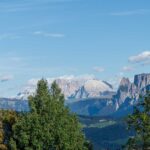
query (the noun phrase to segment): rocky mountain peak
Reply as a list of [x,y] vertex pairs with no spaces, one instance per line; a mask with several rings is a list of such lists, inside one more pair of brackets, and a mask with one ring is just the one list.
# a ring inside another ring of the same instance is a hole
[[123,77],[120,83],[120,86],[127,86],[131,84],[130,80],[128,79],[130,78],[127,78]]
[[122,78],[122,79],[119,86],[116,97],[117,100],[119,105],[120,105],[126,101],[126,99],[130,99],[136,102],[139,98],[139,95],[144,95],[147,89],[150,85],[150,74],[138,74],[140,75],[135,75],[134,77],[134,81],[132,84],[128,78]]
[[113,89],[112,87],[109,83],[99,80],[95,79],[91,79],[89,80],[88,80],[84,83],[82,87],[77,90],[71,97],[75,99],[92,98],[90,97],[94,98],[99,97],[106,95],[109,96],[111,95],[112,97],[112,93]]
[[129,79],[124,77],[123,77],[120,83],[116,96],[117,101],[118,105],[121,105],[123,102],[124,104],[124,102],[127,96],[128,97],[129,96],[129,92],[131,87],[131,83]]

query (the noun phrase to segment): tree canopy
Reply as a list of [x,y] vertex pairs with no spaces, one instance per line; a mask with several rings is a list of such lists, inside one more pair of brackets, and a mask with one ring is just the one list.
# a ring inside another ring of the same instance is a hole
[[13,125],[12,128],[12,134],[10,138],[8,146],[9,146],[9,149],[14,150],[88,150],[89,143],[85,140],[84,136],[82,133],[80,125],[76,116],[76,115],[71,113],[68,108],[64,106],[64,96],[61,92],[61,90],[56,83],[56,82],[53,83],[50,89],[48,88],[48,84],[46,80],[42,79],[38,83],[36,92],[34,96],[29,96],[29,101],[30,111],[21,115]]
[[140,103],[134,108],[134,110],[133,114],[128,116],[127,122],[129,126],[129,129],[131,129],[135,131],[135,136],[130,138],[127,143],[126,148],[126,149],[133,150],[149,150],[150,148],[150,93],[146,93],[148,94],[144,97],[144,101],[142,97],[142,99]]
[[11,110],[0,110],[0,150],[8,150],[8,143],[10,139],[10,138],[12,135],[12,127],[16,122],[18,118],[18,114],[15,111]]

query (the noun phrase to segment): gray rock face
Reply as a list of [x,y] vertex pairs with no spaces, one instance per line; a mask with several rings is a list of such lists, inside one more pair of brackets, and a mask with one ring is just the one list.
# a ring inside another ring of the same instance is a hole
[[150,74],[142,74],[138,75],[135,75],[134,82],[135,86],[139,89],[141,89],[150,84]]
[[120,105],[125,101],[126,97],[130,96],[130,89],[132,84],[131,83],[128,78],[123,78],[120,83],[117,93],[116,97],[118,104],[119,105]]
[[[63,77],[59,78],[56,78],[48,79],[48,84],[50,88],[52,83],[55,80],[61,89],[63,94],[65,95],[65,99],[67,100],[74,99],[82,99],[92,97],[92,98],[99,97],[104,93],[106,94],[106,92],[113,92],[113,87],[109,83],[90,77],[91,78],[79,77]],[[19,99],[23,99],[23,100],[27,99],[29,95],[34,95],[36,87],[38,80],[36,80],[34,85],[28,87],[24,90],[18,94],[16,98]]]
[[73,94],[72,93],[71,98],[76,99],[80,99],[93,98],[108,97],[112,97],[113,93],[114,94],[112,86],[106,82],[98,80],[90,80],[86,82],[84,82],[86,83]]
[[95,79],[93,80],[94,79],[86,81],[82,87],[78,90],[76,91],[74,95],[74,99],[83,98],[97,98],[102,96],[104,92],[108,92],[106,91],[112,92],[113,90],[113,88],[107,83],[106,82]]
[[[70,109],[78,114],[87,115],[94,115],[105,116],[109,115],[118,116],[122,116],[127,115],[127,114],[132,112],[133,110],[133,105],[137,103],[139,99],[139,95],[144,95],[146,92],[146,90],[150,90],[150,74],[138,74],[140,75],[135,75],[134,80],[134,81],[132,84],[128,78],[122,78],[117,92],[118,93],[111,97],[113,98],[106,99],[105,97],[97,99],[87,99],[75,102],[69,105]],[[80,93],[78,90],[76,97],[80,97],[79,95],[82,95],[82,97],[86,97],[88,93],[86,92],[86,88],[82,88],[80,91]]]
[[146,88],[149,84],[150,86],[150,74],[141,74],[139,75],[135,75],[134,82],[135,87],[136,85],[136,89],[137,91],[135,92],[142,94],[144,94],[146,92]]
[[[70,95],[80,88],[85,81],[83,80],[75,80],[61,79],[56,79],[56,83],[58,84],[66,98],[70,97]],[[48,85],[51,86],[51,84]]]
[[123,102],[124,104],[127,98],[129,102],[129,99],[131,99],[130,102],[131,105],[137,102],[139,98],[140,95],[142,95],[146,94],[146,89],[147,91],[150,85],[150,74],[138,74],[140,75],[135,75],[134,80],[134,81],[135,82],[131,83],[128,78],[124,78],[122,79],[116,95],[115,97],[116,101],[117,102],[119,106],[123,104]]
[[81,88],[80,87],[77,91],[76,90],[74,94],[72,94],[70,98],[75,99],[83,99],[88,98],[88,94],[89,95],[87,91],[85,89],[83,85]]

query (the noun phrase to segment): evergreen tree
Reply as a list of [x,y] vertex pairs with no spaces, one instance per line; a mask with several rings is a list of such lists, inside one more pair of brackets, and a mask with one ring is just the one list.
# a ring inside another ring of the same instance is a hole
[[135,136],[129,139],[126,146],[126,149],[133,150],[149,150],[150,148],[150,93],[148,93],[144,98],[134,109],[134,110],[133,114],[128,116],[127,122],[129,126],[129,129],[131,129],[135,131]]
[[80,125],[77,118],[74,114],[70,113],[69,109],[64,106],[64,96],[61,92],[61,90],[56,83],[56,82],[53,83],[50,90],[49,90],[47,81],[43,79],[38,82],[36,93],[34,96],[30,96],[29,99],[30,112],[27,113],[21,116],[13,126],[12,131],[12,136],[9,143],[9,149],[14,150],[87,150],[88,148],[84,137],[81,131]]

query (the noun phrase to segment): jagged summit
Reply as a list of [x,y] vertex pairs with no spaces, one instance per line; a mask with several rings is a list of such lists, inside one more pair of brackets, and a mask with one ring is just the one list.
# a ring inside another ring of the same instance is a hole
[[[63,78],[55,79],[56,81],[62,89],[67,99],[71,101],[66,101],[66,103],[72,111],[78,113],[76,114],[85,115],[97,115],[108,116],[106,115],[121,116],[126,115],[131,112],[133,107],[139,100],[139,95],[144,95],[148,89],[149,91],[150,89],[150,74],[138,74],[140,75],[135,75],[134,80],[132,83],[128,78],[122,78],[116,94],[113,90],[110,85],[105,82],[94,78],[66,78],[68,79]],[[3,101],[1,99],[2,107],[7,108],[12,108],[12,106],[15,106],[15,109],[21,106],[22,107],[18,109],[21,110],[25,107],[27,108],[27,104],[26,106],[24,101],[18,103],[18,100],[13,101],[8,99]],[[32,81],[33,84],[25,90],[23,92],[19,93],[18,97],[24,97],[35,93],[36,84],[38,80],[35,82]],[[49,79],[48,81],[49,85],[50,86],[53,80]],[[11,105],[14,101],[15,104]]]
[[130,84],[130,82],[129,78],[127,78],[123,77],[120,83],[120,86],[124,86],[128,84]]
[[131,112],[134,104],[136,104],[139,100],[139,95],[143,94],[142,95],[146,94],[146,90],[150,90],[150,74],[138,74],[140,75],[135,75],[133,84],[128,78],[123,77],[121,81],[116,94],[114,95],[109,99],[102,98],[104,99],[99,98],[99,100],[93,100],[93,98],[90,99],[84,102],[82,101],[75,102],[74,104],[70,104],[70,109],[79,114],[86,115],[106,115],[122,116],[127,114]]
[[126,102],[127,99],[131,99],[131,103],[136,103],[139,98],[140,95],[144,95],[145,94],[147,89],[150,85],[150,75],[149,73],[145,73],[143,74],[139,74],[134,76],[134,81],[135,82],[131,83],[128,78],[123,78],[120,83],[117,93],[115,97],[116,98],[119,105],[120,105]]

